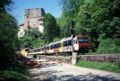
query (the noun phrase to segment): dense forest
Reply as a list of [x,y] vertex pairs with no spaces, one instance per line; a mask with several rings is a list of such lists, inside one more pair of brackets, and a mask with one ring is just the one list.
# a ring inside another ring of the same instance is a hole
[[[62,13],[61,17],[56,19],[50,14],[49,13],[45,14],[44,23],[45,29],[43,34],[40,34],[41,36],[35,39],[34,37],[27,37],[29,38],[24,37],[25,40],[29,40],[29,44],[27,44],[28,46],[30,45],[34,47],[39,47],[49,43],[53,41],[56,41],[64,37],[68,37],[71,36],[70,29],[70,22],[73,21],[75,22],[75,29],[74,27],[75,33],[76,35],[81,34],[89,36],[92,44],[93,44],[94,48],[95,49],[90,51],[90,52],[105,53],[119,53],[120,51],[120,0],[82,0],[60,0],[60,4],[62,7]],[[31,32],[32,34],[32,31]]]

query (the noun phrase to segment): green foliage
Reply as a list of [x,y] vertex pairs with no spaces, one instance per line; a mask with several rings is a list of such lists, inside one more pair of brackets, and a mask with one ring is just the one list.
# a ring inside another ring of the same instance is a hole
[[27,47],[25,48],[32,46],[32,42],[33,38],[31,37],[25,36],[21,38],[20,39],[21,43],[21,47]]
[[0,13],[1,14],[0,17],[1,15],[0,20],[0,38],[1,36],[0,41],[0,69],[4,69],[11,66],[11,65],[15,58],[15,52],[17,48],[18,47],[16,47],[18,43],[16,42],[18,42],[17,35],[17,24],[15,18],[9,14],[5,12],[4,13]]
[[45,26],[44,31],[44,37],[47,42],[52,42],[52,41],[54,38],[55,37],[59,36],[59,28],[57,24],[56,25],[56,20],[55,19],[52,15],[48,13],[49,14],[45,14],[44,19],[44,28]]
[[112,53],[119,53],[120,51],[120,39],[113,39],[115,40],[111,39],[106,39],[101,41],[97,51],[99,53],[107,53],[105,54]]
[[86,61],[81,60],[75,65],[83,67],[92,68],[103,70],[108,71],[120,73],[120,68],[119,70],[120,66],[120,63],[102,63],[98,62]]
[[39,38],[35,40],[34,40],[32,45],[34,48],[38,48],[44,46],[45,44],[45,40]]
[[[30,81],[30,77],[27,76],[23,74],[19,73],[15,71],[0,71],[0,77],[1,77],[5,79],[9,78],[9,79],[13,80],[12,79],[15,81]],[[7,81],[8,81],[8,80],[7,79]]]
[[[18,31],[16,19],[6,11],[9,9],[11,9],[10,6],[10,5],[12,2],[12,0],[0,0],[0,78],[4,78],[2,79],[9,81],[15,80],[13,81],[17,80],[15,81],[29,81],[28,77],[26,77],[28,76],[21,74],[25,72],[22,71],[26,68],[22,68],[22,65],[18,66],[19,63],[16,62],[16,52],[19,48],[19,41],[17,37],[17,33]],[[6,71],[8,70],[15,70],[13,71]],[[21,73],[18,73],[19,72]]]
[[53,42],[59,41],[61,39],[59,38],[54,38]]
[[[11,9],[9,8],[12,2],[12,0],[0,0],[0,12],[5,12],[6,10],[7,9]],[[9,7],[8,8],[8,6],[9,6]]]
[[62,6],[63,10],[67,12],[67,14],[69,14],[75,10],[75,8],[81,3],[78,3],[82,0],[61,0],[61,2],[60,2]]
[[36,29],[32,28],[34,29],[29,29],[25,30],[25,36],[21,38],[20,37],[21,44],[21,48],[28,47],[28,48],[31,47],[39,47],[40,44],[40,46],[44,44],[43,36],[42,33],[41,33]]
[[74,14],[72,14],[68,16],[66,11],[63,11],[63,13],[61,17],[61,18],[58,19],[58,22],[57,22],[60,27],[61,32],[60,30],[60,36],[61,38],[66,37],[72,36],[71,35],[70,23],[73,19],[74,22],[73,16],[74,18]]
[[[95,48],[99,50],[98,46],[100,48],[99,43],[101,43],[103,39],[104,40],[108,38],[115,39],[119,39],[120,37],[120,1],[118,0],[86,0],[61,0],[61,3],[63,8],[63,12],[61,18],[59,18],[58,23],[61,28],[62,32],[61,33],[62,36],[60,37],[68,36],[69,31],[68,29],[69,27],[69,23],[72,19],[73,20],[76,22],[75,26],[75,30],[76,34],[86,34],[86,35],[91,37],[91,41],[93,44]],[[66,31],[67,29],[68,31]]]

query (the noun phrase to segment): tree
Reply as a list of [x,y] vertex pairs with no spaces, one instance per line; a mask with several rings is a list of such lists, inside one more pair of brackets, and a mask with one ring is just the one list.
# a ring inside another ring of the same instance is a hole
[[[25,32],[25,36],[21,38],[20,37],[21,44],[21,48],[25,48],[34,47],[35,46],[36,47],[40,46],[39,45],[38,42],[43,41],[43,36],[40,31],[39,31],[35,28],[31,28],[33,29],[26,29]],[[40,39],[41,39],[41,40],[40,41]],[[38,44],[35,44],[36,43]],[[41,44],[40,43],[40,45],[41,45]],[[38,45],[38,46],[37,46],[37,45]]]
[[4,69],[11,66],[12,63],[15,59],[15,53],[17,46],[16,48],[17,41],[18,43],[17,36],[17,24],[15,18],[9,14],[5,12],[4,13],[0,13],[1,14],[0,23],[0,69]]
[[55,37],[59,36],[59,30],[60,32],[58,25],[56,24],[56,20],[55,19],[52,15],[48,13],[49,14],[45,14],[44,19],[44,28],[45,26],[44,32],[44,36],[46,41],[51,42],[52,42]]
[[12,2],[12,0],[3,0],[1,1],[0,2],[0,70],[3,69],[9,68],[13,65],[12,64],[15,60],[15,54],[16,54],[15,52],[17,48],[17,45],[20,45],[18,44],[17,33],[17,23],[15,18],[11,15],[7,13],[7,10],[11,8],[9,7]]
[[67,12],[68,15],[73,14],[71,13],[75,13],[74,12],[80,4],[81,2],[82,4],[82,0],[61,0],[60,2],[61,6],[62,4],[63,12]]
[[6,12],[7,8],[9,10],[10,9],[10,5],[13,3],[12,0],[0,0],[0,12]]
[[60,17],[58,23],[61,28],[61,30],[65,30],[62,32],[65,32],[61,35],[64,37],[66,35],[63,35],[69,32],[67,31],[65,31],[66,28],[68,31],[68,25],[71,20],[74,20],[76,22],[75,26],[75,30],[76,34],[86,34],[91,37],[92,43],[95,45],[96,49],[99,47],[99,43],[101,43],[103,39],[104,40],[105,40],[109,38],[116,39],[120,39],[120,7],[120,1],[118,0],[86,0],[61,0],[61,3],[63,8],[63,12],[61,18]]

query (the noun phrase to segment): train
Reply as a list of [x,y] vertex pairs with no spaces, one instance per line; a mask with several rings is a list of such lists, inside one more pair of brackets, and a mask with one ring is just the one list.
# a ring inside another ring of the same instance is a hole
[[82,53],[88,52],[92,47],[92,43],[91,45],[89,37],[81,35],[77,35],[73,37],[71,36],[72,37],[67,37],[62,39],[59,41],[53,42],[48,44],[44,46],[39,48],[35,48],[28,51],[27,54],[48,54],[46,55],[52,54],[65,53],[69,53],[73,51],[77,52]]

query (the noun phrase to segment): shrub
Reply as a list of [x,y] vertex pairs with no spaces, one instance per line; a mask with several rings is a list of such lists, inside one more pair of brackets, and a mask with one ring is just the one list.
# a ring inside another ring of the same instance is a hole
[[17,81],[30,81],[30,78],[27,76],[22,74],[15,71],[0,71],[0,77],[4,78],[6,80],[7,78],[8,81],[12,80]]
[[97,52],[100,53],[104,53],[102,54],[107,53],[107,54],[110,53],[119,53],[120,51],[119,45],[120,41],[119,39],[104,39],[106,40],[102,40],[99,45]]

